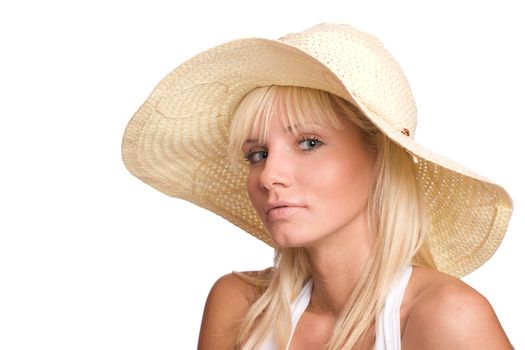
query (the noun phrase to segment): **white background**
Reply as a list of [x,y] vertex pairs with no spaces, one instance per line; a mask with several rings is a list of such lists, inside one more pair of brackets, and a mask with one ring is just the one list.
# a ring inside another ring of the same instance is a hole
[[261,269],[272,264],[273,250],[215,215],[151,189],[126,171],[120,157],[120,141],[127,122],[159,81],[179,64],[205,49],[235,38],[255,36],[273,38],[327,21],[352,24],[377,36],[398,60],[408,76],[418,104],[419,124],[415,139],[426,146],[461,163],[508,188],[516,207],[506,237],[492,260],[464,279],[489,299],[516,348],[525,348],[523,329],[524,301],[524,211],[525,189],[523,116],[525,62],[523,10],[518,7],[518,1],[412,1],[319,1],[308,5],[303,1],[190,1],[178,6],[176,1],[10,1],[0,6],[0,349],[195,349],[203,307],[209,289],[217,278],[233,270]]

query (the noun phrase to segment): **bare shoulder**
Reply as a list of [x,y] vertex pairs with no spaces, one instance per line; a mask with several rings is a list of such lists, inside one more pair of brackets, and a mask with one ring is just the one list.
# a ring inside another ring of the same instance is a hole
[[[220,277],[213,285],[208,295],[204,309],[199,338],[198,349],[208,349],[212,350],[229,349],[233,349],[242,319],[245,315],[255,300],[257,293],[257,287],[235,273],[230,273]],[[257,277],[267,270],[261,271],[247,271],[240,273],[248,277]]]
[[478,349],[512,349],[492,307],[485,297],[462,281],[458,279],[440,272],[424,268],[414,267],[413,274],[407,290],[408,307],[402,342],[403,348],[412,349],[441,349],[445,348]]

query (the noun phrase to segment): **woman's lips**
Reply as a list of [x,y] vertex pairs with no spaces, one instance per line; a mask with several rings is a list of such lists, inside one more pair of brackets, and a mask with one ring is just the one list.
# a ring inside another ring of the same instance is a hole
[[302,210],[306,208],[302,206],[282,206],[280,207],[275,207],[271,209],[267,212],[267,217],[271,220],[284,220],[296,214]]

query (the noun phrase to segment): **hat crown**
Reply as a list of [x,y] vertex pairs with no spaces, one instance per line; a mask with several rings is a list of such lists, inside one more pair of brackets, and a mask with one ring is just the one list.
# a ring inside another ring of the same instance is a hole
[[393,128],[402,131],[406,129],[412,138],[417,122],[417,114],[416,105],[407,79],[399,64],[378,39],[372,35],[349,25],[323,23],[301,32],[289,34],[277,40],[297,48],[318,60],[328,68],[338,77],[361,107],[373,112]]

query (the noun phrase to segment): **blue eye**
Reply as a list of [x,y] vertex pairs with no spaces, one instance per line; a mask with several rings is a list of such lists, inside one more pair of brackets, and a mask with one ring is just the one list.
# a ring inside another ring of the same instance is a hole
[[248,154],[244,155],[244,159],[251,164],[257,163],[258,162],[268,157],[268,152],[266,151],[260,150],[262,151],[249,151]]
[[[298,144],[300,149],[306,151],[312,151],[324,144],[318,138],[314,136],[305,136],[300,139]],[[267,158],[268,158],[268,150],[260,150],[252,149],[246,154],[242,157],[246,160],[245,161],[251,164],[255,164]]]
[[299,145],[304,145],[304,147],[301,147],[302,149],[307,150],[311,150],[316,148],[320,146],[323,143],[316,137],[309,136],[301,139],[301,140],[299,143]]

